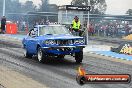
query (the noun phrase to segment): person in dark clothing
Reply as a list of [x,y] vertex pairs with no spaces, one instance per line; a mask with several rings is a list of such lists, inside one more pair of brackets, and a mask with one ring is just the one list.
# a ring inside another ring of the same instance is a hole
[[128,24],[126,24],[125,27],[125,36],[129,35],[129,32],[130,28]]
[[91,36],[95,35],[94,34],[94,29],[93,24],[90,24],[89,29],[88,31]]
[[5,29],[6,21],[6,17],[4,15],[1,20],[1,32],[4,33],[5,33]]

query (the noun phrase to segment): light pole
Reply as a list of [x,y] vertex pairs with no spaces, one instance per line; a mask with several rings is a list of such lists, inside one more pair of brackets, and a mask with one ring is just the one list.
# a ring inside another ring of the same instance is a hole
[[3,16],[5,16],[5,0],[3,0]]
[[[88,40],[89,34],[88,36],[89,24],[89,12],[91,11],[88,11],[88,17],[87,24],[86,37],[86,45],[88,45]],[[90,6],[90,0],[88,0],[88,6]]]

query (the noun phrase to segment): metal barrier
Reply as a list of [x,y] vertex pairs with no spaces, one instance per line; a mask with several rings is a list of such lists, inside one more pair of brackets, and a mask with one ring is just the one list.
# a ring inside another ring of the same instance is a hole
[[98,29],[94,30],[94,34],[92,35],[91,34],[89,31],[89,36],[95,36],[104,37],[108,37],[117,38],[121,38],[130,34],[132,33],[124,30],[117,29],[115,30],[104,30],[100,29],[96,30]]
[[17,24],[13,23],[7,23],[6,26],[6,33],[9,34],[17,34],[18,31]]

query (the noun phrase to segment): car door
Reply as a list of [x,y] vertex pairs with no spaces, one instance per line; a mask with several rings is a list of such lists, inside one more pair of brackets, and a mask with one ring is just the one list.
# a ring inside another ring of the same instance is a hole
[[29,36],[27,38],[27,46],[26,44],[28,52],[32,54],[35,54],[36,53],[37,39],[37,35],[36,30],[35,32],[33,28],[30,32]]

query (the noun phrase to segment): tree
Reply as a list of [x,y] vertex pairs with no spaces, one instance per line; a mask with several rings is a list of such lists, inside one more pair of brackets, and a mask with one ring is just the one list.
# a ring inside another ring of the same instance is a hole
[[55,4],[49,4],[49,0],[41,0],[42,4],[41,3],[39,11],[46,12],[57,12],[58,10],[58,6]]
[[41,0],[42,5],[41,3],[40,7],[40,11],[48,12],[49,10],[49,0]]
[[132,9],[127,9],[129,10],[125,13],[131,15],[132,15]]
[[[6,8],[6,13],[20,13],[25,12],[32,11],[36,10],[36,6],[34,5],[32,1],[27,1],[22,5],[23,4],[18,1],[20,0],[5,0],[6,2],[6,6],[5,10]],[[2,13],[3,9],[3,0],[0,0],[0,5],[1,3],[0,8],[0,13]]]
[[58,12],[58,6],[55,4],[49,4],[49,12]]
[[32,1],[26,1],[24,5],[22,7],[23,12],[32,12],[36,10],[36,6],[34,5]]
[[[50,21],[54,21],[52,22],[57,21],[58,17],[56,14],[58,11],[58,6],[55,4],[49,4],[49,0],[41,0],[42,5],[41,3],[39,11],[44,12],[48,12],[46,13],[42,13],[39,15],[44,15],[40,17],[46,21],[48,19]],[[49,17],[47,15],[54,15]],[[54,12],[52,13],[49,12]]]
[[6,1],[6,13],[20,13],[21,11],[21,3],[18,2],[20,1],[7,0]]
[[[91,9],[90,13],[95,14],[104,14],[107,8],[107,6],[105,0],[90,0],[90,3]],[[88,3],[88,0],[72,0],[71,5],[85,6],[86,5],[87,7]]]

